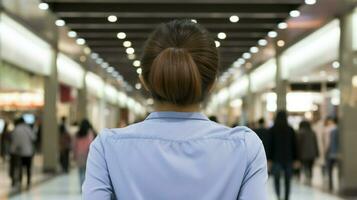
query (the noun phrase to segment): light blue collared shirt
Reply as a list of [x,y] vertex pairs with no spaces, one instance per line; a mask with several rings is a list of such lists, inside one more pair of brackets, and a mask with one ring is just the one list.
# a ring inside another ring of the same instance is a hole
[[88,200],[107,200],[111,199],[128,200],[267,200],[266,192],[267,170],[266,157],[262,143],[255,133],[244,127],[229,128],[211,121],[201,113],[155,112],[149,115],[145,121],[120,129],[107,129],[100,134],[91,145],[87,166],[86,177],[83,186],[83,199]]

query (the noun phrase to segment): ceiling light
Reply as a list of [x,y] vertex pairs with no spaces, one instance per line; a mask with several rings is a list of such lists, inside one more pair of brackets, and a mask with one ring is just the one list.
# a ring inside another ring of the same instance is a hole
[[215,45],[217,48],[220,47],[220,42],[219,41],[215,41]]
[[243,65],[245,63],[245,59],[241,58],[240,58],[236,61],[240,64]]
[[338,61],[334,61],[332,64],[332,66],[334,69],[338,69],[340,67],[340,63]]
[[300,11],[298,10],[291,10],[293,11],[289,11],[291,12],[289,13],[291,17],[299,17],[300,15]]
[[330,76],[326,79],[330,82],[332,82],[336,79],[332,76]]
[[41,3],[38,5],[39,9],[44,10],[48,10],[49,6],[47,3]]
[[108,16],[107,20],[110,22],[116,22],[117,21],[117,17],[115,15],[112,15]]
[[136,83],[135,88],[138,90],[140,90],[142,87],[140,83]]
[[147,99],[146,103],[149,105],[150,105],[154,104],[154,100],[152,98],[148,98],[150,99]]
[[352,77],[352,83],[353,87],[357,87],[357,75],[356,75]]
[[107,67],[107,72],[110,73],[111,73],[115,70],[114,69],[113,67],[109,67],[108,69]]
[[250,50],[251,53],[255,53],[259,52],[259,48],[255,46],[253,47],[251,47]]
[[141,63],[140,60],[136,60],[133,62],[133,66],[138,67],[140,67]]
[[285,42],[283,40],[279,40],[278,42],[277,40],[277,46],[281,47],[285,46]]
[[129,60],[132,60],[136,58],[136,55],[134,54],[128,54],[127,56]]
[[282,22],[278,24],[278,28],[280,29],[284,29],[288,28],[288,24],[286,22]]
[[315,0],[305,0],[305,4],[309,5],[313,5],[316,4],[317,1]]
[[55,21],[55,25],[59,27],[60,27],[65,25],[65,21],[61,19],[59,19]]
[[67,35],[69,36],[67,37],[73,38],[77,37],[77,33],[74,31],[69,31]]
[[249,53],[244,53],[243,56],[244,59],[250,59],[251,58],[251,54]]
[[223,32],[219,32],[221,33],[218,33],[217,37],[220,39],[222,39],[222,40],[226,38],[226,34]]
[[266,46],[268,43],[266,39],[260,39],[258,42],[259,45],[262,46]]
[[129,47],[133,44],[129,41],[124,41],[123,44],[124,47]]
[[126,53],[129,54],[133,54],[135,52],[134,48],[130,47],[126,49]]
[[103,59],[101,58],[97,58],[96,61],[97,64],[102,64],[103,63]]
[[106,62],[102,63],[101,66],[102,68],[106,68],[109,67],[109,64]]
[[85,44],[85,40],[82,38],[78,38],[76,41],[77,44],[80,45],[84,45]]
[[233,15],[229,18],[230,22],[235,23],[237,23],[239,21],[239,17],[237,15]]
[[126,38],[126,34],[124,32],[120,32],[117,34],[117,38],[121,39],[125,39]]
[[90,54],[91,52],[90,48],[89,47],[85,47],[84,50],[85,55],[86,54]]
[[98,54],[96,53],[92,53],[91,56],[92,59],[97,59],[98,58]]
[[191,22],[196,23],[197,23],[197,20],[195,19],[191,19]]
[[276,38],[278,35],[276,31],[270,31],[269,33],[268,31],[268,36],[271,38]]
[[140,68],[139,67],[136,71],[138,75],[139,73],[139,76],[142,72],[142,69]]
[[236,60],[233,64],[233,67],[237,68],[241,67],[241,64],[237,61]]

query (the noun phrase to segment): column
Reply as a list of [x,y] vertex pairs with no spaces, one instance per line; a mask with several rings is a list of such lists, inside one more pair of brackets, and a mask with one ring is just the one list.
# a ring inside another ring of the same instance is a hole
[[287,94],[288,82],[283,76],[282,70],[281,59],[280,55],[277,55],[276,58],[276,85],[275,92],[277,96],[277,111],[282,110],[284,111],[287,110],[287,103],[286,98]]
[[250,73],[248,76],[248,83],[249,81],[248,88],[246,102],[247,113],[247,117],[248,123],[251,123],[255,121],[255,95],[252,90],[252,83]]
[[[341,17],[341,28],[340,51],[340,60],[341,66],[339,70],[339,86],[341,95],[340,97],[339,120],[339,139],[341,159],[340,168],[340,192],[345,195],[357,195],[357,164],[356,155],[357,151],[356,147],[357,135],[357,82],[357,60],[356,49],[353,49],[353,39],[356,40],[356,36],[357,34],[356,29],[352,27],[357,25],[353,21],[353,12],[349,12],[345,16]],[[345,0],[346,4],[348,2],[353,2],[350,0]]]
[[59,147],[58,143],[59,137],[58,133],[57,112],[56,104],[57,98],[58,89],[57,68],[56,61],[57,55],[57,51],[53,49],[53,56],[51,70],[50,75],[45,77],[44,82],[44,107],[43,111],[42,140],[43,165],[43,170],[46,172],[56,172],[57,168],[58,160],[58,151]]
[[80,123],[83,119],[88,118],[87,107],[87,88],[85,79],[86,75],[87,72],[86,71],[83,77],[83,87],[78,91],[77,112],[77,121]]

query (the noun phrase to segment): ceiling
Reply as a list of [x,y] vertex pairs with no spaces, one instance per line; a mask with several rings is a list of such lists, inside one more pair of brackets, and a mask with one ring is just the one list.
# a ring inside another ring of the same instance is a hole
[[[249,51],[250,47],[256,46],[258,40],[266,37],[267,33],[271,30],[276,29],[278,23],[286,20],[291,10],[297,9],[305,2],[301,0],[188,0],[79,0],[45,0],[49,4],[51,10],[60,18],[64,20],[69,28],[77,32],[78,36],[85,39],[88,46],[111,66],[114,66],[117,70],[131,85],[135,85],[138,81],[136,72],[137,68],[133,66],[133,60],[128,59],[126,49],[123,45],[123,41],[130,40],[135,51],[135,55],[139,60],[143,45],[150,32],[160,23],[179,18],[196,19],[198,23],[202,24],[211,32],[213,37],[221,43],[219,50],[221,58],[221,71],[225,71],[238,58],[245,52]],[[229,19],[230,15],[238,15],[240,19],[238,23],[231,23]],[[217,38],[218,32],[225,32],[227,36],[223,41]],[[108,15],[114,15],[119,19],[113,23],[107,20]],[[117,32],[126,32],[126,39],[120,39],[117,38]]]

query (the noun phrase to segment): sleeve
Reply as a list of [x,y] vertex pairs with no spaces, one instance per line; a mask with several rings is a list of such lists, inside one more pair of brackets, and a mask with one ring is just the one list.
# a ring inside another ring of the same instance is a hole
[[241,187],[238,196],[237,200],[267,200],[268,197],[266,189],[266,184],[268,179],[267,164],[266,157],[263,145],[259,139],[253,132],[247,134],[245,141],[248,154],[248,163]]
[[107,163],[104,156],[104,151],[102,134],[104,135],[105,133],[101,133],[93,142],[90,147],[90,149],[86,167],[86,171],[85,180],[82,187],[82,200],[109,200],[113,199],[113,195],[114,195],[110,178],[107,166]]

